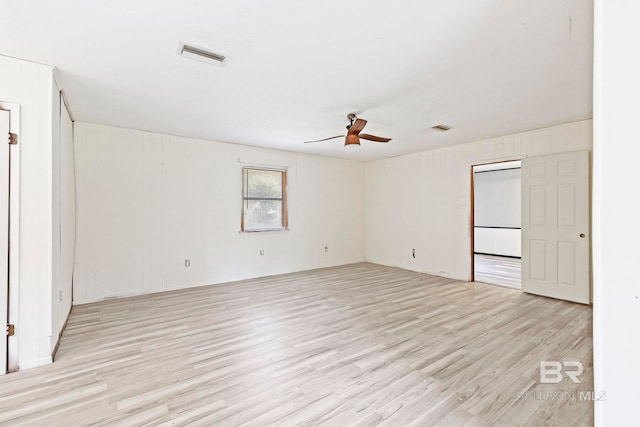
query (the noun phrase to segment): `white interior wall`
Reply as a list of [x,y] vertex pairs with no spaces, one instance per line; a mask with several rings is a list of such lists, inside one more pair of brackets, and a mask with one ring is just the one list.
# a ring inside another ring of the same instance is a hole
[[[591,119],[574,123],[522,133],[372,162],[366,163],[365,194],[366,217],[365,226],[366,261],[470,281],[471,273],[470,213],[470,183],[471,165],[553,153],[592,149],[592,124]],[[412,257],[412,248],[416,248],[416,258]]]
[[514,227],[519,228],[521,224],[521,169],[507,169],[494,171],[478,172],[474,173],[474,196],[475,226],[504,227]]
[[53,259],[51,292],[51,303],[50,349],[52,352],[56,345],[71,307],[72,281],[75,241],[75,187],[73,156],[73,126],[68,110],[63,102],[58,84],[54,79],[52,91],[52,126],[53,130],[52,137],[52,253]]
[[52,173],[51,190],[51,204],[50,208],[51,214],[52,246],[52,265],[50,291],[50,297],[51,305],[49,308],[49,320],[48,331],[50,339],[50,349],[53,349],[57,340],[57,335],[56,330],[61,316],[60,303],[57,296],[58,292],[62,290],[61,263],[61,230],[60,225],[61,217],[60,213],[61,202],[60,198],[61,192],[60,166],[61,146],[61,137],[60,133],[61,127],[61,99],[60,90],[57,83],[54,78],[51,89],[52,111],[51,119],[52,127],[51,150],[51,169]]
[[521,257],[521,168],[478,172],[474,172],[474,222],[475,226],[474,243],[475,252],[480,253],[518,257]]
[[484,254],[504,256],[515,257],[521,257],[521,229],[485,228],[476,227],[474,231],[474,252],[480,254]]
[[637,398],[640,394],[640,296],[637,265],[640,229],[635,226],[640,208],[638,199],[635,173],[640,155],[637,125],[637,100],[640,96],[640,60],[635,53],[640,31],[637,22],[640,12],[640,2],[595,0],[594,107],[593,261],[594,287],[594,379],[596,395],[606,392],[606,399],[595,403],[595,426],[615,426],[636,425],[638,416]]
[[61,257],[62,299],[59,298],[60,306],[59,312],[63,315],[59,317],[58,331],[61,332],[72,305],[72,286],[76,239],[76,211],[75,188],[74,146],[73,137],[73,124],[71,116],[65,104],[62,102],[61,123],[60,174],[61,190],[60,221],[61,233],[60,248],[62,252]]
[[[15,323],[15,336],[10,338],[10,345],[17,347],[19,370],[50,363],[52,252],[52,219],[51,215],[52,197],[52,99],[53,71],[50,67],[0,56],[0,101],[20,104],[20,138],[18,146],[20,160],[19,183],[20,187],[19,230],[18,288],[10,296],[10,320]],[[15,266],[13,258],[11,265]]]
[[[364,165],[360,162],[328,158],[143,132],[92,124],[75,122],[74,129],[77,187],[77,246],[74,276],[74,303],[84,303],[111,297],[148,293],[364,261]],[[268,165],[288,168],[289,231],[240,233],[242,165]],[[190,259],[191,267],[185,267],[184,259]]]

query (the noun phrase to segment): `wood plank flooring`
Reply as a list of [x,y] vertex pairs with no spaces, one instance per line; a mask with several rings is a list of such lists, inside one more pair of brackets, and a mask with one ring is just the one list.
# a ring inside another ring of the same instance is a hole
[[521,289],[521,259],[509,257],[481,254],[474,254],[474,275],[477,282],[489,283],[516,289]]
[[[574,393],[593,390],[592,369],[591,309],[587,306],[549,299],[480,283],[468,283],[365,263],[78,306],[74,306],[54,364],[0,377],[0,425],[21,426],[182,425],[205,426],[267,425],[390,426],[509,426],[526,425],[587,426],[593,423],[592,402],[566,398]],[[539,363],[543,360],[578,360],[586,366],[580,383],[539,384]]]

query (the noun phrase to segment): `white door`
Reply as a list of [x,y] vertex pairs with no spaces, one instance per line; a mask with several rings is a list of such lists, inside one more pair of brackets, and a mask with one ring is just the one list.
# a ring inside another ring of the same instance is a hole
[[0,110],[0,329],[0,375],[5,374],[7,370],[7,348],[8,338],[5,332],[5,326],[8,322],[8,236],[9,226],[8,222],[9,214],[8,208],[9,204],[9,146],[8,142],[10,118],[9,111],[4,110]]
[[580,151],[522,159],[522,290],[529,293],[582,303],[590,304],[590,195],[589,151]]

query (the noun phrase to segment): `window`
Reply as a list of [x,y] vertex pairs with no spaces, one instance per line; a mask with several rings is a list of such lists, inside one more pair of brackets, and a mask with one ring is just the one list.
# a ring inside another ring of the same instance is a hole
[[243,206],[241,224],[241,231],[259,231],[282,230],[287,228],[286,176],[286,170],[263,169],[244,167],[243,172]]

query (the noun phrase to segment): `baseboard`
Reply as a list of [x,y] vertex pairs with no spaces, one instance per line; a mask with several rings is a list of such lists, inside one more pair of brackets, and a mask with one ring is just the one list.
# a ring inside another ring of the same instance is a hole
[[52,351],[51,356],[51,362],[55,361],[55,357],[57,353],[63,333],[66,328],[73,306],[73,304],[72,304],[68,313],[67,314],[65,321],[58,335],[58,337],[55,345]]
[[328,268],[332,268],[367,262],[365,259],[361,261],[349,262],[328,266],[312,267],[306,269],[275,273],[271,274],[245,277],[240,277],[228,280],[224,279],[220,281],[212,282],[194,283],[183,286],[171,286],[160,289],[147,289],[132,293],[111,295],[85,299],[79,298],[75,298],[72,302],[73,306],[87,305],[101,302],[131,298],[141,297],[191,289],[209,286],[214,286],[231,284],[242,281],[265,278],[316,270],[320,270]]
[[42,358],[20,363],[19,362],[19,366],[18,371],[25,370],[35,368],[41,366],[47,365],[52,363],[52,358],[53,357],[50,356]]

